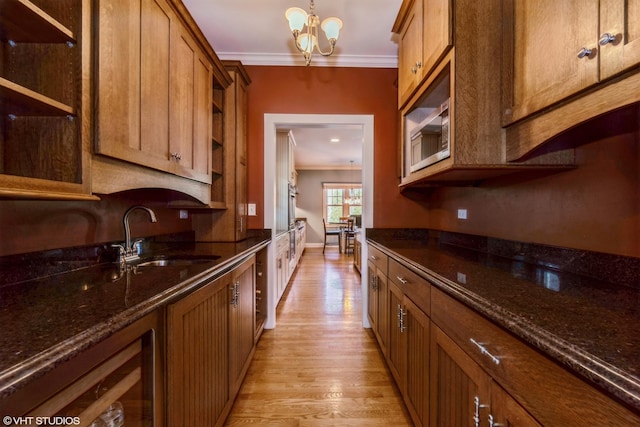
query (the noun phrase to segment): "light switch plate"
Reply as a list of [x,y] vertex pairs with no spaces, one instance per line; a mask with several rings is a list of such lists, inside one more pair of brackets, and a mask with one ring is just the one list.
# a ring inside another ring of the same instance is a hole
[[467,219],[467,209],[458,209],[457,214],[457,218],[460,219]]
[[249,203],[248,206],[248,216],[256,216],[256,204],[254,203]]
[[188,217],[188,210],[182,209],[180,210],[179,211],[179,218],[182,219],[187,219]]

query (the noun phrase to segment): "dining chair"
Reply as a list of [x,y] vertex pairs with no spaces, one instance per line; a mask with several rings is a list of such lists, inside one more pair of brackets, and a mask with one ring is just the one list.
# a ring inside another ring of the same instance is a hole
[[328,230],[327,228],[325,219],[323,218],[324,238],[323,253],[324,255],[326,245],[327,243],[327,236],[337,236],[338,238],[338,245],[340,251],[341,245],[341,234],[342,234],[341,230],[337,229],[332,229]]
[[344,230],[345,242],[345,253],[349,253],[350,250],[352,254],[354,250],[355,240],[355,218],[351,217],[347,219],[347,225]]

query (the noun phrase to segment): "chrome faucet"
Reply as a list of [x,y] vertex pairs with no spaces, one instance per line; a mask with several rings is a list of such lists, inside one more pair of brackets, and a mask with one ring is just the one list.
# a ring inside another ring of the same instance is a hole
[[137,260],[140,254],[138,245],[142,240],[137,240],[131,243],[131,239],[129,221],[129,215],[135,210],[140,209],[147,212],[152,223],[156,223],[157,219],[153,210],[144,206],[137,205],[128,209],[125,213],[123,218],[123,222],[125,234],[125,240],[124,244],[114,244],[113,247],[119,248],[119,253],[118,262],[122,264]]

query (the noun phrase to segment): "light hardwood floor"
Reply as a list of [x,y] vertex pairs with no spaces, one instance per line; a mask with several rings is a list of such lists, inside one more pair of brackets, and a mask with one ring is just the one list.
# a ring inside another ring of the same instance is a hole
[[352,266],[353,256],[340,255],[336,248],[328,248],[323,256],[321,249],[307,248],[278,307],[276,329],[265,331],[258,344],[254,358],[226,424],[232,426],[255,424],[285,426],[412,426],[401,398],[391,378],[371,331],[362,327],[362,306],[359,275]]

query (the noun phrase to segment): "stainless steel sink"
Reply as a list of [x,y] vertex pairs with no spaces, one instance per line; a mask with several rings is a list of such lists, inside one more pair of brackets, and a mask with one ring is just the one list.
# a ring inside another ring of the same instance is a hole
[[181,266],[185,266],[208,263],[220,258],[220,256],[214,255],[195,255],[191,256],[161,256],[148,260],[142,260],[142,262],[134,264],[136,268],[155,267]]

